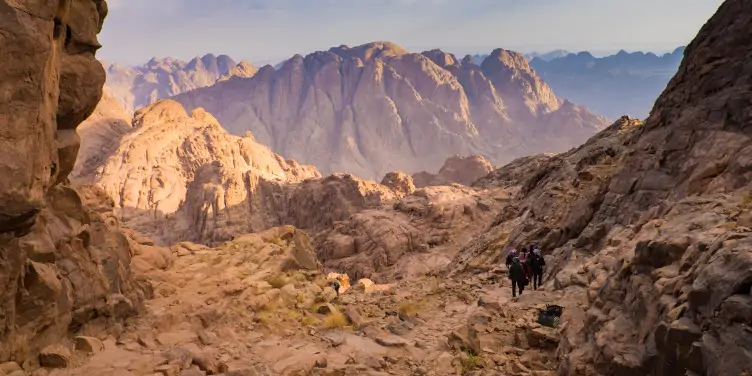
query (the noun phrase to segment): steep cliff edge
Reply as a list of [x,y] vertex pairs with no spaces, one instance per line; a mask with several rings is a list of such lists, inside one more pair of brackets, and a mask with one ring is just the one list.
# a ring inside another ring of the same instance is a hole
[[752,238],[750,209],[752,137],[749,126],[752,122],[752,66],[748,57],[752,35],[752,4],[742,0],[727,0],[687,47],[681,67],[657,101],[645,125],[624,118],[577,149],[554,157],[538,156],[518,160],[476,183],[480,187],[506,186],[519,190],[484,236],[464,248],[451,268],[450,276],[492,269],[506,249],[501,246],[541,243],[549,255],[548,287],[561,290],[561,301],[567,305],[559,351],[560,374],[737,375],[752,371],[750,320],[752,309]]
[[0,76],[0,147],[0,241],[0,363],[11,359],[27,366],[46,359],[36,357],[40,350],[64,340],[69,334],[110,332],[117,335],[124,318],[134,313],[149,290],[148,285],[135,281],[129,268],[133,252],[131,241],[121,232],[112,212],[112,201],[95,187],[83,187],[76,191],[66,185],[68,174],[73,170],[79,146],[76,127],[93,112],[102,95],[105,73],[93,54],[100,46],[96,38],[107,12],[105,0],[86,0],[46,2],[22,2],[3,0],[0,4],[0,43],[2,47],[3,67]]

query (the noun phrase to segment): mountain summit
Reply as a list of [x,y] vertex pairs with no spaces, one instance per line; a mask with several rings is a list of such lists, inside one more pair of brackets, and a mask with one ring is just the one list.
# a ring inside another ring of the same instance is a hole
[[341,46],[303,56],[297,55],[283,63],[278,71],[267,65],[251,78],[235,78],[174,97],[189,110],[201,107],[214,114],[231,133],[241,135],[250,129],[261,143],[270,145],[276,153],[316,166],[324,173],[343,171],[374,180],[395,169],[410,172],[439,169],[450,155],[482,155],[498,165],[516,157],[542,152],[562,152],[584,141],[606,125],[606,120],[577,105],[561,100],[534,72],[522,54],[500,49],[494,51],[480,66],[438,50],[415,54],[391,42],[375,42],[355,47]]

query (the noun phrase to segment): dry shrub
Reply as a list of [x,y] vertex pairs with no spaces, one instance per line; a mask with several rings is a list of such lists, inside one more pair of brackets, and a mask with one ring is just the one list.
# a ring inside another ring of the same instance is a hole
[[349,326],[349,321],[347,317],[342,313],[338,311],[334,311],[336,312],[332,312],[326,316],[321,326],[325,329],[343,328]]
[[267,278],[266,282],[274,288],[278,289],[283,287],[288,284],[288,280],[282,275],[275,275],[268,278]]

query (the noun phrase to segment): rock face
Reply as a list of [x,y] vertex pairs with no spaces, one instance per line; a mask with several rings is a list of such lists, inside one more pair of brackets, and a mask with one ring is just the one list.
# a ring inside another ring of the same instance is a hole
[[467,157],[453,156],[446,160],[443,167],[439,170],[438,174],[432,174],[425,171],[414,174],[412,177],[416,187],[420,188],[428,186],[443,185],[451,184],[455,183],[470,186],[477,180],[486,176],[494,170],[493,165],[482,156],[471,156]]
[[363,178],[376,179],[391,171],[436,171],[449,155],[486,155],[495,163],[502,163],[521,156],[539,152],[562,152],[582,142],[606,125],[606,120],[583,108],[558,98],[530,67],[523,54],[497,49],[478,67],[469,58],[459,62],[453,55],[436,50],[422,53],[411,53],[392,43],[377,42],[355,47],[342,46],[303,57],[298,55],[285,62],[278,71],[267,65],[251,78],[235,78],[176,96],[187,109],[203,108],[215,115],[230,133],[241,135],[250,129],[259,141],[281,155],[315,165],[324,173],[343,171]]
[[547,284],[573,300],[565,313],[559,352],[560,374],[590,374],[719,375],[742,374],[752,371],[752,357],[747,350],[752,344],[748,321],[752,275],[752,237],[750,208],[752,135],[748,126],[752,120],[752,68],[748,55],[752,33],[752,4],[742,0],[726,0],[688,47],[678,72],[661,95],[644,125],[625,117],[580,148],[555,157],[539,156],[518,160],[476,183],[478,187],[508,186],[517,190],[513,200],[502,211],[492,227],[476,242],[465,247],[451,267],[450,276],[491,268],[503,246],[541,243],[548,258]]
[[120,104],[111,96],[106,91],[92,114],[76,129],[81,139],[81,143],[74,168],[70,175],[71,179],[81,179],[85,181],[91,181],[96,173],[98,168],[103,165],[107,158],[116,150],[119,145],[121,138],[131,130],[131,117],[125,113]]
[[73,332],[102,330],[115,327],[139,306],[144,295],[130,273],[131,246],[112,214],[112,201],[95,187],[82,187],[77,191],[64,184],[74,165],[79,145],[76,127],[93,112],[102,95],[105,73],[94,55],[99,46],[97,36],[107,12],[107,2],[88,0],[45,2],[19,2],[0,0],[0,43],[3,47],[3,68],[0,77],[4,97],[0,104],[0,154],[0,174],[4,178],[0,184],[0,318],[0,363],[11,360],[23,363]]
[[[120,144],[97,174],[96,180],[115,200],[122,218],[130,227],[162,240],[162,232],[171,235],[173,240],[197,240],[211,241],[214,236],[204,239],[202,234],[222,230],[211,225],[217,214],[224,211],[240,210],[242,217],[231,217],[244,223],[241,233],[254,229],[260,220],[265,226],[270,221],[260,216],[254,223],[248,202],[258,202],[253,196],[258,190],[259,179],[271,185],[276,181],[291,183],[320,176],[314,167],[298,165],[295,161],[285,160],[254,140],[252,136],[242,138],[229,135],[211,115],[200,109],[194,110],[189,116],[180,104],[171,100],[161,100],[137,112],[133,121],[133,129],[121,139]],[[175,222],[169,230],[154,224],[169,217]],[[185,238],[179,228],[192,235]],[[259,216],[266,213],[259,210]]]
[[104,63],[107,74],[107,88],[117,102],[125,109],[126,113],[131,114],[136,110],[153,103],[159,99],[167,98],[191,90],[212,85],[220,79],[225,80],[234,75],[245,77],[251,77],[257,70],[247,61],[236,62],[226,55],[216,56],[209,54],[202,57],[197,57],[188,62],[182,61],[172,58],[158,59],[154,58],[142,66],[133,67]]

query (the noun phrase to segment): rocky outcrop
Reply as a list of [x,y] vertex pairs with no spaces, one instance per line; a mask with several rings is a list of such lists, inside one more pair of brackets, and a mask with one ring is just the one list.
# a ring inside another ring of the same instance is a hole
[[212,85],[219,80],[225,80],[235,75],[242,77],[251,77],[257,70],[247,61],[236,62],[226,55],[215,56],[210,53],[202,57],[197,57],[188,62],[172,58],[158,59],[154,58],[144,65],[134,67],[104,63],[107,74],[106,87],[113,97],[128,114],[133,114],[137,110],[153,103],[160,99],[167,98],[191,90]]
[[752,266],[749,193],[752,189],[749,158],[752,142],[749,130],[752,90],[748,84],[752,73],[748,57],[752,32],[752,5],[742,0],[726,0],[688,47],[678,72],[658,100],[645,124],[624,118],[577,149],[561,155],[531,157],[515,161],[476,183],[478,187],[509,187],[517,192],[484,235],[464,248],[450,268],[449,276],[491,269],[506,246],[539,242],[549,258],[547,275],[549,288],[562,289],[562,302],[567,302],[559,351],[560,374],[593,374],[718,375],[743,374],[752,370],[752,359],[746,349],[752,345],[745,314],[749,309]]
[[490,189],[482,192],[471,188],[456,186],[439,186],[419,189],[398,200],[390,207],[364,208],[347,219],[334,223],[333,227],[319,233],[315,240],[319,257],[327,268],[347,273],[352,279],[369,278],[381,283],[406,278],[414,278],[435,272],[446,266],[459,249],[457,245],[466,243],[478,235],[494,218],[493,212],[499,207],[497,200],[503,200],[508,197],[503,190]]
[[412,175],[415,186],[419,188],[438,185],[459,184],[470,186],[477,180],[486,176],[494,170],[493,165],[482,156],[470,156],[466,157],[454,156],[447,159],[442,167],[436,175],[425,171],[420,172]]
[[[242,222],[241,234],[262,227],[267,228],[268,219],[262,216],[267,213],[260,210],[254,223],[249,202],[259,201],[252,197],[259,189],[259,180],[263,180],[273,187],[276,181],[292,183],[320,176],[313,167],[299,165],[296,161],[285,160],[258,143],[250,135],[242,138],[229,135],[211,115],[200,109],[194,110],[189,116],[179,103],[169,100],[161,100],[137,112],[133,121],[133,129],[121,139],[119,147],[101,168],[96,180],[115,200],[122,219],[132,228],[158,239],[210,241],[214,238],[204,239],[204,234],[223,230],[233,234],[233,227],[212,226],[216,214],[240,205],[241,217],[232,216],[229,220]],[[169,218],[174,221],[174,228],[162,221]]]
[[131,130],[131,117],[125,113],[120,104],[105,91],[93,113],[76,129],[81,139],[81,143],[74,168],[70,175],[71,179],[92,182],[98,168],[102,166],[108,157],[116,150],[119,145],[121,138]]
[[437,50],[413,54],[392,43],[378,42],[355,47],[342,46],[303,57],[298,55],[285,62],[278,71],[267,65],[250,78],[237,78],[179,95],[174,98],[190,109],[201,107],[215,115],[231,134],[241,135],[249,129],[263,143],[281,155],[315,165],[324,173],[347,172],[363,178],[377,179],[392,171],[436,171],[450,155],[485,155],[495,164],[507,162],[513,158],[541,152],[562,152],[584,141],[606,125],[605,119],[569,102],[559,99],[530,67],[523,54],[497,49],[478,66],[469,59],[460,61],[452,55]]
[[[102,95],[105,73],[94,54],[100,46],[96,39],[108,10],[104,0],[88,0],[48,2],[21,2],[0,0],[3,65],[0,81],[5,97],[0,104],[0,175],[4,177],[0,183],[0,324],[0,363],[10,360],[23,364],[36,363],[36,355],[43,349],[52,349],[70,333],[82,331],[93,333],[122,330],[121,322],[138,308],[148,286],[141,288],[130,273],[131,246],[112,214],[112,202],[100,191],[93,187],[82,187],[77,191],[66,185],[67,177],[73,168],[80,147],[76,127],[93,112]],[[45,362],[53,358],[45,356],[38,360]]]

